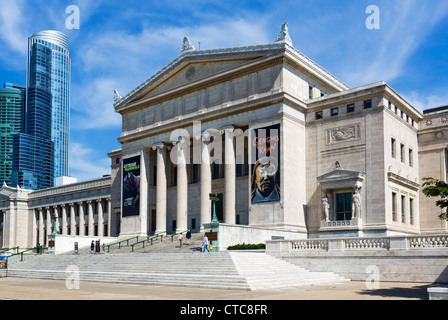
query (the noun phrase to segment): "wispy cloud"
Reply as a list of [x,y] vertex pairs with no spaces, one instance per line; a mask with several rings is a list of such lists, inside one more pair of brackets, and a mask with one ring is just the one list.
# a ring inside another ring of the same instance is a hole
[[100,158],[95,157],[96,154],[93,149],[84,145],[80,143],[72,142],[70,145],[70,175],[77,178],[79,182],[97,177],[100,177],[106,174],[110,174],[110,161],[107,156]]
[[[411,55],[424,43],[426,38],[437,24],[448,15],[448,1],[425,1],[407,0],[405,1],[383,1],[380,6],[381,30],[358,29],[345,36],[350,36],[357,48],[351,52],[347,54],[351,63],[344,62],[345,67],[344,81],[355,86],[382,80],[389,82],[404,74],[406,65]],[[359,38],[364,36],[364,41]]]
[[157,29],[153,27],[146,27],[138,33],[132,33],[124,30],[98,34],[91,34],[81,47],[77,65],[82,67],[77,76],[81,78],[79,84],[72,87],[72,108],[77,111],[77,116],[73,117],[73,130],[82,130],[121,125],[121,117],[113,111],[113,90],[117,89],[123,96],[176,57],[180,51],[183,37],[187,35],[198,50],[197,42],[201,41],[201,49],[272,42],[263,28],[263,23],[256,24],[241,19],[235,20],[227,19],[218,24],[189,27],[176,27]]
[[26,54],[27,48],[27,37],[24,28],[25,18],[23,14],[24,1],[20,0],[15,1],[6,1],[2,2],[2,8],[0,11],[0,37],[13,51],[18,52],[22,54]]

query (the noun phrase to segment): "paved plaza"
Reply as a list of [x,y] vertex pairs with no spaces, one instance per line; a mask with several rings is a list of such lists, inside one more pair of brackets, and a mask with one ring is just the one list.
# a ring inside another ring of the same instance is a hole
[[338,284],[252,291],[236,290],[226,290],[197,288],[115,284],[92,282],[81,282],[79,289],[67,289],[64,280],[48,280],[17,278],[1,278],[0,283],[0,299],[27,300],[234,300],[360,300],[428,300],[427,288],[434,284],[424,283],[382,282],[378,289],[368,289],[365,282],[353,281]]

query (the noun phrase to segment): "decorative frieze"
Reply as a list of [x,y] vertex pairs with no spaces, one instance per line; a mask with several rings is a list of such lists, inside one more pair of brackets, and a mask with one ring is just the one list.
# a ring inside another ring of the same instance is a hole
[[344,142],[349,140],[353,140],[360,139],[360,123],[339,127],[333,128],[326,130],[326,145],[340,142]]

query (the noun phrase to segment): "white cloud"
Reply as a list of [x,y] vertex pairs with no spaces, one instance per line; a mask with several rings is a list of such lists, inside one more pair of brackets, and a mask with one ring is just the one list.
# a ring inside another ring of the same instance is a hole
[[[360,30],[344,36],[352,36],[353,43],[357,46],[356,50],[347,55],[350,59],[350,63],[343,63],[351,69],[345,69],[344,81],[354,86],[370,83],[382,80],[389,82],[398,77],[403,75],[405,71],[405,66],[411,56],[419,46],[423,44],[426,38],[437,24],[448,15],[448,1],[427,2],[410,0],[408,1],[388,1],[380,5],[381,19],[380,30]],[[364,41],[359,40],[359,36],[364,36]]]
[[15,1],[3,1],[1,5],[0,16],[0,37],[8,46],[8,48],[20,53],[26,55],[27,49],[27,36],[23,29],[26,19],[22,13],[24,1],[20,0]]
[[74,142],[70,142],[70,175],[78,179],[78,181],[82,181],[101,177],[106,174],[110,174],[110,160],[107,156],[99,159],[91,157],[96,154],[95,150],[85,146],[80,143]]
[[435,93],[429,94],[425,92],[424,97],[420,92],[413,91],[409,94],[403,94],[403,96],[407,101],[421,112],[426,109],[435,108],[448,105],[448,92],[443,95],[433,94]]
[[77,69],[77,77],[84,79],[72,87],[72,108],[77,111],[77,115],[72,118],[72,130],[81,130],[121,125],[121,116],[115,113],[113,107],[113,89],[117,89],[122,96],[144,81],[171,60],[175,59],[181,48],[183,37],[187,35],[198,50],[197,42],[201,41],[201,49],[215,48],[271,42],[274,40],[268,38],[262,23],[253,23],[243,20],[228,20],[217,24],[186,28],[174,27],[156,29],[148,26],[136,35],[123,30],[99,34],[91,34],[78,50],[79,61],[72,61],[72,70]]

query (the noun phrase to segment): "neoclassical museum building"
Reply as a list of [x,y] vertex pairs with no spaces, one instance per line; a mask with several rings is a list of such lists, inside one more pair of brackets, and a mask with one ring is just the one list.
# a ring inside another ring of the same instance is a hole
[[[220,49],[196,50],[185,36],[179,55],[167,65],[124,96],[115,91],[113,108],[122,116],[121,148],[110,152],[111,175],[99,179],[35,191],[4,186],[0,190],[1,247],[17,246],[32,247],[37,243],[46,244],[45,236],[54,228],[62,235],[69,237],[126,237],[192,229],[203,231],[209,227],[214,213],[220,225],[218,240],[223,243],[258,243],[266,239],[289,239],[384,236],[389,235],[447,233],[447,223],[438,219],[441,210],[435,206],[435,199],[425,197],[421,192],[423,176],[447,180],[448,107],[419,111],[383,81],[352,88],[294,48],[285,23],[272,44]],[[220,200],[211,202],[211,194]]]

